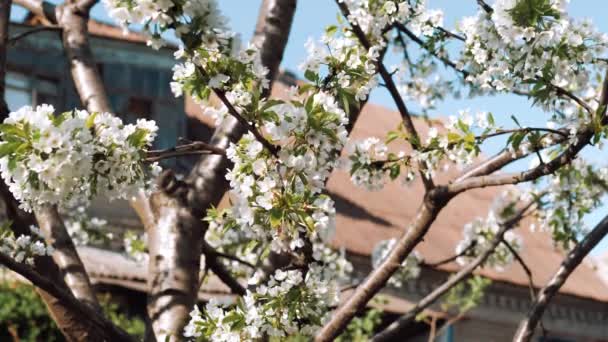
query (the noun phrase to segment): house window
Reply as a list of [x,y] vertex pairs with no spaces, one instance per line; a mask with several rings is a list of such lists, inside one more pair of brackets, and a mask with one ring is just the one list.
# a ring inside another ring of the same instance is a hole
[[29,80],[27,76],[9,71],[6,75],[6,98],[8,107],[12,111],[17,109],[23,106],[32,104],[32,94],[31,89],[29,86]]
[[46,79],[42,79],[34,76],[16,72],[10,71],[6,75],[6,99],[10,110],[16,110],[23,106],[28,105],[36,106],[44,103],[53,105],[59,110],[61,105],[58,87],[56,82]]

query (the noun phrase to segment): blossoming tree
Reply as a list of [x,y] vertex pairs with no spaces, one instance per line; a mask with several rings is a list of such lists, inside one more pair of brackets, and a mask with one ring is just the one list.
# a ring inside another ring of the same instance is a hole
[[[307,45],[301,68],[307,80],[292,88],[284,101],[268,97],[287,41],[296,0],[264,0],[252,43],[243,44],[222,16],[215,0],[104,0],[105,8],[121,27],[140,23],[152,49],[163,45],[161,35],[170,31],[180,40],[171,88],[175,96],[190,96],[216,119],[217,127],[211,141],[183,144],[167,150],[149,149],[159,130],[154,122],[142,119],[130,125],[113,115],[88,45],[86,20],[95,0],[68,0],[59,6],[37,0],[13,0],[60,30],[74,83],[85,107],[60,114],[52,106],[24,107],[11,113],[2,102],[3,121],[0,127],[0,171],[3,179],[2,192],[11,221],[1,228],[0,263],[34,283],[67,339],[124,341],[132,338],[100,314],[99,305],[73,243],[91,240],[84,228],[104,223],[59,214],[87,204],[95,197],[130,199],[148,235],[145,244],[129,235],[127,250],[148,253],[140,259],[149,263],[149,339],[235,341],[299,338],[330,341],[342,334],[352,320],[386,284],[397,286],[418,275],[422,260],[415,250],[443,208],[461,193],[483,187],[510,185],[486,216],[467,224],[453,257],[463,267],[373,339],[379,341],[395,336],[420,312],[462,284],[480,267],[502,267],[516,260],[525,266],[518,253],[526,243],[513,231],[524,217],[532,215],[568,255],[550,282],[536,294],[529,314],[523,318],[514,340],[529,341],[548,303],[585,255],[608,233],[607,218],[591,229],[585,227],[584,216],[599,207],[608,182],[608,170],[585,162],[579,152],[600,147],[606,137],[608,93],[605,52],[608,36],[596,31],[591,23],[569,17],[565,0],[497,0],[492,4],[478,0],[478,9],[454,28],[444,27],[442,10],[427,8],[425,0],[336,0],[341,17]],[[373,270],[360,284],[350,284],[351,266],[341,253],[330,248],[336,213],[332,199],[325,192],[327,178],[335,168],[346,168],[355,184],[374,192],[390,181],[423,182],[425,190],[417,214],[399,239],[382,241],[373,252]],[[492,113],[460,111],[440,129],[432,128],[426,137],[417,133],[406,100],[429,109],[448,94],[465,91],[476,97],[509,92],[530,98],[543,111],[547,125],[522,127],[515,116],[511,126],[498,126]],[[349,141],[349,133],[370,93],[381,85],[387,89],[401,114],[402,123],[384,136]],[[198,287],[210,271],[222,280],[239,297],[235,303],[208,302],[204,307],[195,306]],[[180,177],[159,168],[157,160],[187,154],[202,154],[190,174]],[[11,0],[0,1],[0,76],[3,80]],[[463,172],[447,183],[437,183],[435,174],[452,164]],[[486,142],[499,136],[508,137],[505,148],[489,158]],[[532,155],[538,162],[515,172],[501,172],[504,167]],[[402,55],[402,66],[388,69],[383,60],[387,53]],[[228,190],[232,204],[222,211],[214,207]],[[352,296],[340,303],[340,290],[349,285],[356,288]],[[397,141],[409,144],[408,151],[388,152]],[[441,63],[453,72],[439,71]]]

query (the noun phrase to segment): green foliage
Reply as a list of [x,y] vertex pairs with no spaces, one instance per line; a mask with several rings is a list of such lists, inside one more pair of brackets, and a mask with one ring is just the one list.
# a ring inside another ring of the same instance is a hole
[[[46,341],[51,342],[65,340],[55,323],[49,315],[45,305],[31,285],[13,281],[1,281],[0,286],[0,341]],[[100,297],[100,302],[105,313],[114,323],[138,339],[142,339],[144,335],[145,325],[141,318],[128,316],[121,311],[119,305],[110,301],[110,296],[107,294]]]
[[[368,310],[362,315],[354,318],[348,325],[344,332],[334,341],[339,342],[362,342],[369,341],[376,331],[376,329],[382,321],[382,311],[374,308]],[[280,339],[274,338],[269,339],[272,342],[307,342],[311,340],[311,338],[300,335],[294,335],[287,338]],[[382,299],[373,299],[379,301]]]
[[142,340],[145,333],[145,323],[141,318],[134,316],[132,317],[125,314],[117,303],[111,301],[111,295],[106,293],[106,294],[99,296],[100,303],[107,317],[116,325],[124,330],[132,336],[136,337],[137,339]]
[[451,310],[456,310],[461,314],[470,310],[479,305],[485,293],[485,289],[491,284],[491,280],[482,276],[476,275],[460,283],[452,288],[443,298],[442,309],[446,311]]
[[526,27],[534,27],[540,23],[541,23],[544,18],[551,17],[555,19],[559,19],[561,14],[551,7],[551,0],[519,0],[513,8],[508,11],[517,26]]
[[368,341],[373,336],[377,326],[382,322],[382,311],[377,309],[369,309],[362,316],[354,318],[349,324],[345,330],[336,340],[338,342],[359,342]]
[[0,282],[0,341],[10,341],[14,340],[25,341],[60,341],[64,340],[62,335],[52,319],[50,319],[45,306],[38,296],[32,286],[16,282]]

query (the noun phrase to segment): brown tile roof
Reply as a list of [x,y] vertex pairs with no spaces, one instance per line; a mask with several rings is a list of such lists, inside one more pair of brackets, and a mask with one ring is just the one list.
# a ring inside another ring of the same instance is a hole
[[[399,237],[413,218],[422,201],[423,188],[419,181],[407,186],[401,185],[399,181],[390,183],[381,191],[371,192],[356,187],[350,182],[349,175],[343,171],[335,171],[329,179],[328,190],[336,202],[337,214],[337,232],[333,244],[337,247],[344,247],[348,252],[360,255],[369,256],[377,243],[382,240]],[[496,196],[504,189],[494,187],[466,192],[454,199],[440,214],[422,243],[416,248],[428,262],[440,261],[454,255],[455,246],[461,238],[463,225],[480,216],[484,217]],[[552,246],[551,239],[546,233],[531,232],[529,228],[530,221],[526,221],[515,231],[524,238],[524,246],[521,255],[532,270],[536,286],[543,286],[559,266],[565,254]],[[384,137],[387,131],[395,129],[401,120],[397,112],[375,104],[366,104],[351,134],[355,139],[373,136]],[[608,301],[608,287],[602,282],[589,261],[585,261],[573,274],[562,289],[562,293],[604,301]],[[528,286],[528,278],[519,264],[515,263],[502,272],[484,269],[480,273],[493,279],[523,286]],[[414,119],[421,136],[426,136],[430,123],[422,119]],[[273,88],[272,94],[276,97],[285,97],[287,88],[284,84],[277,82]],[[438,176],[438,180],[444,182],[454,177],[458,170],[452,169]],[[446,271],[456,271],[459,265],[452,263],[441,267]],[[188,115],[200,117],[201,111],[197,109]],[[434,120],[431,125],[440,125],[440,120]],[[189,109],[196,108],[190,104]],[[211,125],[207,119],[206,124]]]
[[[130,30],[124,35],[122,28],[93,19],[88,21],[88,30],[90,35],[98,37],[124,41],[128,42],[146,44],[147,40],[146,35]],[[25,24],[34,26],[39,25],[45,22],[46,20],[30,13],[26,17],[23,22]]]
[[[349,181],[349,175],[342,171],[337,171],[331,176],[328,186],[336,201],[338,212],[335,245],[344,247],[350,252],[369,256],[376,243],[383,239],[399,237],[413,219],[422,199],[423,187],[419,182],[406,186],[397,182],[389,183],[382,191],[370,192],[356,187]],[[466,192],[453,199],[440,214],[422,243],[416,248],[428,262],[439,261],[454,255],[455,246],[461,238],[463,225],[480,216],[484,218],[494,199],[504,188],[489,188]],[[531,232],[529,228],[530,221],[526,221],[515,231],[524,238],[524,246],[521,255],[531,268],[536,286],[545,284],[559,266],[564,254],[552,246],[551,239],[546,233]],[[383,137],[387,130],[394,129],[400,120],[400,116],[395,112],[370,103],[363,111],[352,132],[354,138],[373,136]],[[573,273],[560,292],[608,302],[608,289],[598,276],[589,262],[585,262]],[[515,263],[502,272],[487,269],[479,272],[492,279],[527,286],[529,280],[519,264]],[[424,136],[429,126],[421,120],[415,120],[420,133]],[[454,271],[459,268],[454,262],[442,268],[447,271]],[[456,174],[458,170],[450,170],[439,178],[447,179]]]

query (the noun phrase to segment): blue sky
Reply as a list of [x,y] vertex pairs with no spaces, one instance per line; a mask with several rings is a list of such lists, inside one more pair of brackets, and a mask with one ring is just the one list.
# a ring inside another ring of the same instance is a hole
[[[299,0],[297,10],[282,67],[299,75],[298,66],[306,56],[304,45],[308,37],[319,38],[326,26],[335,23],[338,9],[333,0]],[[434,110],[430,112],[430,116],[444,116],[456,114],[459,109],[470,108],[472,112],[483,111],[492,111],[499,124],[511,125],[510,115],[515,115],[523,125],[543,126],[547,115],[531,107],[531,102],[521,97],[504,95],[471,99],[458,99],[448,98]],[[219,0],[220,6],[225,15],[229,17],[232,29],[242,35],[243,41],[248,41],[253,33],[261,0]],[[569,7],[571,15],[577,18],[591,18],[601,32],[608,32],[608,21],[604,19],[608,10],[608,1],[600,0],[571,0]],[[428,0],[428,8],[442,8],[446,14],[445,27],[453,27],[461,17],[476,14],[476,0]],[[372,95],[371,101],[393,108],[394,104],[384,89],[378,89]],[[593,149],[586,152],[585,157],[600,164],[606,164],[607,153]],[[99,20],[109,21],[101,4],[97,4],[93,10],[93,17]],[[607,206],[597,211],[588,218],[589,225],[594,225],[608,210]],[[502,141],[495,141],[489,145],[485,153],[490,154],[504,146]],[[24,10],[15,8],[12,14],[13,20],[18,20],[24,16]],[[598,253],[608,250],[608,238],[593,252]],[[394,58],[389,58],[386,65],[397,64],[398,61]],[[416,103],[407,103],[411,107],[416,109]]]

